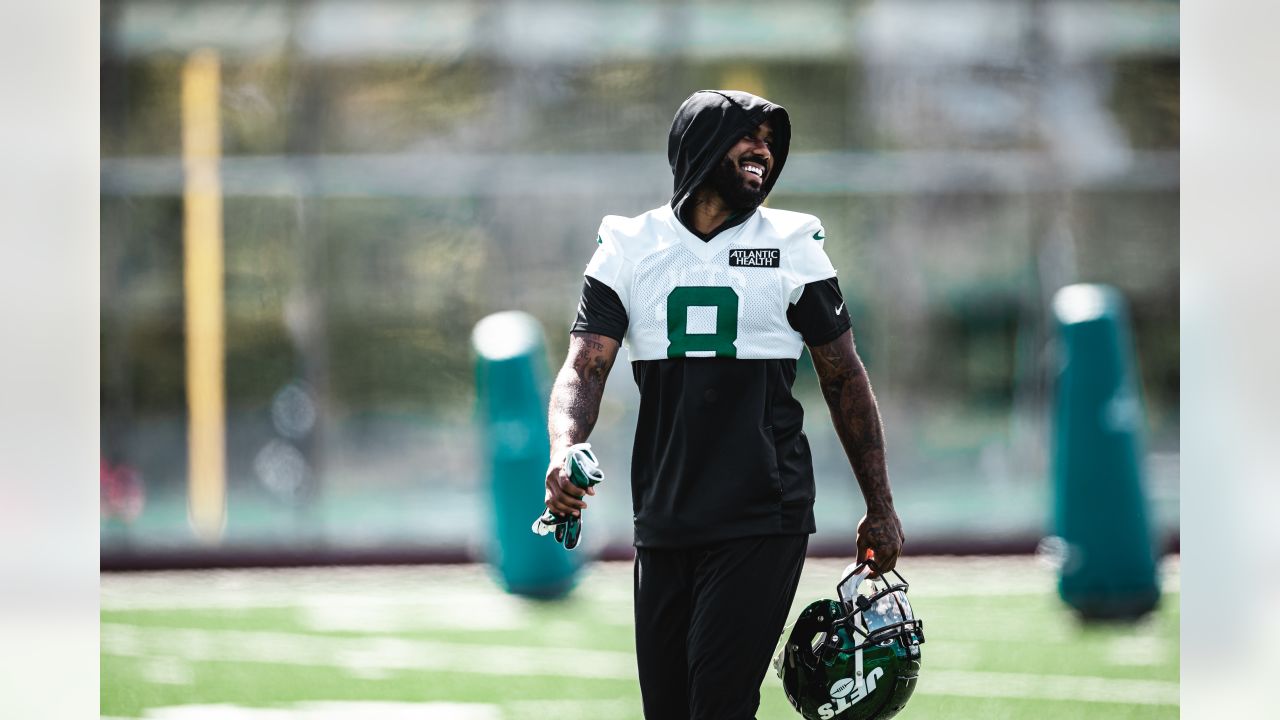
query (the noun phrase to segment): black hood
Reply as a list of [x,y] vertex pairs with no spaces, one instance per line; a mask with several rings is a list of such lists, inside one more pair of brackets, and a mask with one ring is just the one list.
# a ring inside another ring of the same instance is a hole
[[692,94],[677,110],[669,133],[668,158],[674,177],[674,192],[670,205],[677,211],[694,190],[698,188],[733,145],[746,133],[753,131],[763,120],[770,120],[773,130],[773,167],[762,186],[766,197],[779,176],[787,158],[791,133],[789,117],[785,108],[750,93],[730,90],[702,90]]

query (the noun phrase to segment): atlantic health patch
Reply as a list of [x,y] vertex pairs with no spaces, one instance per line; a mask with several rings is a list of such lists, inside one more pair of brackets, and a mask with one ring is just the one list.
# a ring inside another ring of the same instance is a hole
[[729,252],[729,265],[736,267],[759,267],[778,268],[780,263],[780,249],[734,249]]

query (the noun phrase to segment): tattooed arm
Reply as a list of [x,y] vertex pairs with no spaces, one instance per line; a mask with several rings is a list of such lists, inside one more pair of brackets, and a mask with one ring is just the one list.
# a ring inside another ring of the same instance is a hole
[[857,527],[858,559],[865,559],[867,549],[873,550],[878,568],[882,571],[891,570],[895,565],[905,538],[893,502],[886,466],[883,430],[877,404],[864,367],[856,351],[851,331],[847,331],[833,341],[810,349],[815,369],[837,433],[860,486],[868,510]]
[[556,379],[551,392],[548,423],[551,443],[551,459],[546,475],[546,505],[553,512],[578,516],[587,506],[583,500],[584,494],[595,495],[595,488],[582,489],[573,484],[563,469],[565,454],[571,445],[585,441],[595,425],[606,380],[618,353],[620,343],[609,337],[599,334],[571,332],[568,356]]

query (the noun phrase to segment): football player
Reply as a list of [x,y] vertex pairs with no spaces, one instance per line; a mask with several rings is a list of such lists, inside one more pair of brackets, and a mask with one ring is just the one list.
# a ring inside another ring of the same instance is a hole
[[823,244],[827,233],[812,215],[760,207],[785,167],[792,129],[785,108],[743,91],[696,91],[678,109],[669,133],[668,159],[675,178],[671,202],[637,217],[606,216],[599,227],[596,252],[588,264],[567,358],[553,386],[549,414],[552,454],[545,481],[548,510],[580,516],[596,489],[574,486],[563,470],[566,449],[587,439],[596,421],[602,393],[621,343],[627,343],[640,401],[631,472],[635,541],[634,585],[637,656],[645,716],[653,720],[754,718],[760,686],[794,596],[814,522],[815,487],[809,446],[802,429],[802,408],[791,391],[803,345],[808,345],[835,428],[866,501],[866,513],[856,527],[859,559],[872,549],[883,573],[893,569],[904,538],[887,477],[882,426],[875,398],[853,340],[848,312]]

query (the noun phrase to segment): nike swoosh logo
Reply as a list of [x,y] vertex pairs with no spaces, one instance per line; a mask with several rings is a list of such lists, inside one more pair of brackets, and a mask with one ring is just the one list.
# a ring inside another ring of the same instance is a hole
[[835,308],[835,312],[838,316],[844,307],[846,305],[843,301],[839,306]]
[[825,240],[821,230],[816,231],[812,237],[816,241],[820,241]]

